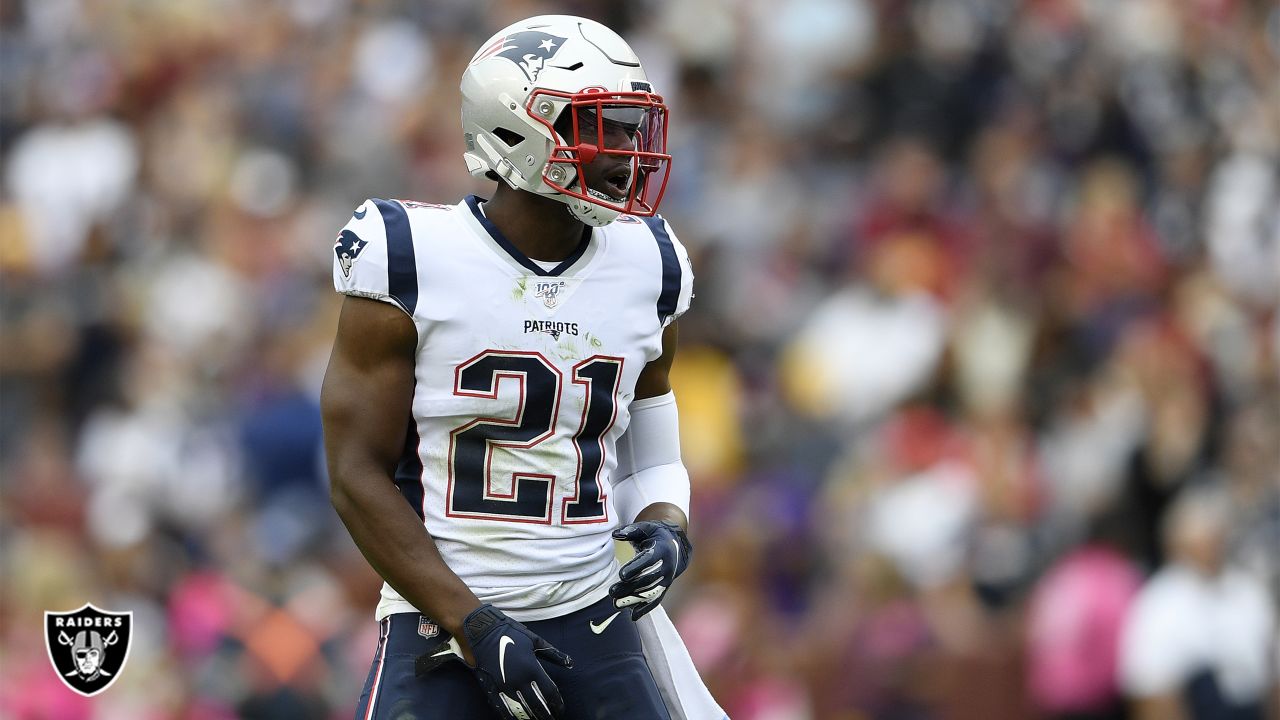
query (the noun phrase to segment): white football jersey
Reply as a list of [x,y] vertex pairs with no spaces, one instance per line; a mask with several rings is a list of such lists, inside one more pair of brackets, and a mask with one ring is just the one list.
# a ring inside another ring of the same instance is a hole
[[[412,416],[395,484],[423,521],[448,565],[481,598],[521,621],[541,620],[574,612],[604,597],[617,571],[611,532],[618,522],[610,494],[616,441],[626,429],[637,378],[646,364],[660,356],[662,329],[687,309],[692,295],[692,274],[687,254],[663,219],[623,216],[608,226],[584,230],[582,242],[569,258],[550,270],[524,256],[484,217],[481,200],[473,196],[454,206],[373,199],[362,203],[335,242],[334,284],[338,292],[393,303],[412,317],[419,337]],[[386,584],[376,616],[418,611]]]

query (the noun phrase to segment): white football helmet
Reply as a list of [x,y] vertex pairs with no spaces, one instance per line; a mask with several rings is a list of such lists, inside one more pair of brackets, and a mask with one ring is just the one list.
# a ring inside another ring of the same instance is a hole
[[[670,157],[666,152],[667,108],[654,92],[637,57],[623,39],[599,22],[574,16],[548,15],[522,20],[496,33],[472,58],[461,80],[464,157],[471,175],[492,175],[514,188],[558,199],[581,221],[591,226],[604,226],[623,213],[652,217],[666,187]],[[601,155],[618,157],[606,188],[586,188],[584,167]]]

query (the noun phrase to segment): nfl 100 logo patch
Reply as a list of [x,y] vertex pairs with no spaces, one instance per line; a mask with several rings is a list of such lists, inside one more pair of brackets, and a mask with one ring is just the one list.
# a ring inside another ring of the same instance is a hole
[[564,281],[540,281],[535,283],[535,297],[540,298],[545,306],[550,309],[556,307],[560,301],[562,291],[566,288],[567,283]]
[[130,647],[133,613],[105,611],[87,603],[78,610],[67,612],[45,612],[45,632],[46,648],[53,667],[64,684],[76,693],[90,697],[102,692],[113,684],[127,661]]

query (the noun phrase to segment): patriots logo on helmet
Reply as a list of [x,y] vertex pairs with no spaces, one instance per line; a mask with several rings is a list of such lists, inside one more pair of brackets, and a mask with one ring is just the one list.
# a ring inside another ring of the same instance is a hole
[[509,60],[516,64],[532,82],[536,81],[546,62],[558,52],[566,38],[535,30],[527,30],[514,33],[498,40],[477,54],[475,62],[495,55]]
[[343,229],[335,242],[334,247],[335,255],[345,277],[349,277],[352,265],[359,255],[368,244],[350,230]]

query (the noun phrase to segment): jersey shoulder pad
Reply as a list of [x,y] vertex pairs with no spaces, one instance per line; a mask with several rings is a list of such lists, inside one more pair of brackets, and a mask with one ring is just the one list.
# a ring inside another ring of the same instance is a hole
[[651,234],[661,260],[661,288],[657,303],[657,313],[664,327],[684,314],[690,307],[693,297],[693,285],[694,275],[687,250],[676,236],[669,223],[660,215],[640,219]]
[[333,279],[335,290],[341,294],[371,298],[395,304],[412,316],[416,307],[418,295],[418,274],[411,229],[405,206],[399,201],[371,198],[362,203],[339,233],[334,243]]

